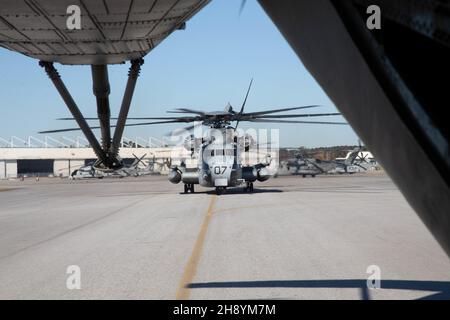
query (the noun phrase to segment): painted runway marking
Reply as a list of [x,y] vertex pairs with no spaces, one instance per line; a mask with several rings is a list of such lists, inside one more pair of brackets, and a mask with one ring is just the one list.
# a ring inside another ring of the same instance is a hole
[[217,196],[213,195],[211,198],[205,217],[203,221],[192,252],[187,264],[186,264],[182,278],[176,295],[176,300],[185,300],[189,299],[190,289],[186,286],[191,283],[196,275],[198,264],[200,260],[208,227],[213,213],[214,204],[215,204]]

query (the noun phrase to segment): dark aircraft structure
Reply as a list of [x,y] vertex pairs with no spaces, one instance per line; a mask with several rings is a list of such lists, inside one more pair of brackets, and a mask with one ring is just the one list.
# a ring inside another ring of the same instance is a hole
[[[97,170],[112,171],[123,167],[123,162],[118,155],[120,143],[126,122],[137,80],[143,63],[143,57],[173,32],[185,28],[187,20],[207,4],[210,0],[173,0],[137,1],[110,0],[106,1],[86,0],[81,1],[65,0],[2,0],[0,7],[0,46],[39,60],[39,64],[46,72],[93,149],[98,159],[94,166]],[[101,131],[101,142],[96,138],[54,65],[56,63],[78,65],[91,65],[93,92],[96,98],[98,119]],[[108,65],[123,63],[127,61],[131,63],[127,82],[114,133],[111,134],[109,97],[110,91],[108,76]],[[80,28],[70,29],[68,23],[76,13],[75,9],[79,9]]]
[[[448,1],[440,0],[259,0],[259,2],[306,67],[395,182],[408,201],[444,249],[450,256],[450,175],[449,128],[446,115],[450,49],[450,5]],[[129,110],[136,81],[145,55],[175,30],[185,28],[185,22],[209,2],[198,0],[163,0],[147,1],[127,0],[84,1],[62,0],[2,0],[0,8],[0,46],[38,59],[98,156],[97,168],[112,169],[122,165],[118,155],[118,148]],[[54,67],[53,62],[65,64],[88,64],[92,66],[93,90],[96,97],[102,137],[101,144],[95,137]],[[109,90],[107,64],[131,61],[130,71],[116,129],[112,138],[110,133]],[[66,8],[79,2],[83,24],[80,30],[66,30]],[[381,17],[380,28],[372,29],[368,27],[369,7],[378,6]]]
[[[417,0],[348,0],[344,1],[316,0],[259,0],[259,2],[306,67],[328,95],[358,135],[378,160],[446,252],[450,256],[450,173],[449,128],[445,114],[447,110],[443,106],[448,105],[448,82],[450,50],[450,2],[442,0],[421,1]],[[381,20],[381,29],[369,29],[367,22],[371,15],[367,9],[376,4],[380,10]]]

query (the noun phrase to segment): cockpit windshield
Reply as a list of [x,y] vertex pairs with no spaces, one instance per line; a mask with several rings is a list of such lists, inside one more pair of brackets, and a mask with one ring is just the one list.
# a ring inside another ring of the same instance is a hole
[[232,149],[216,149],[211,151],[211,156],[234,156],[234,150]]

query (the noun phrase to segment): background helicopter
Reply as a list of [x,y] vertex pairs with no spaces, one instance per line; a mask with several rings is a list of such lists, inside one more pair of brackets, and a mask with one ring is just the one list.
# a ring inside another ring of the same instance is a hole
[[351,174],[365,172],[379,169],[379,165],[370,152],[362,145],[360,139],[357,146],[347,152],[346,156],[342,158],[336,158],[333,160],[324,160],[313,155],[300,148],[290,150],[299,151],[293,155],[295,156],[285,160],[280,163],[280,169],[285,169],[290,173],[294,175],[302,175],[304,178],[309,175],[313,177],[318,174],[331,174],[338,173],[340,174],[347,173]]
[[[143,160],[147,154],[140,157],[137,157],[134,153],[133,155],[135,159],[132,163],[128,165],[124,164],[122,167],[111,172],[106,172],[101,170],[97,170],[94,165],[95,162],[92,162],[84,166],[82,166],[72,172],[69,177],[70,180],[82,179],[97,178],[101,179],[105,177],[118,177],[120,178],[130,176],[137,176],[142,174],[140,173],[150,165],[144,163]],[[142,164],[145,168],[143,169],[139,168],[139,164]]]

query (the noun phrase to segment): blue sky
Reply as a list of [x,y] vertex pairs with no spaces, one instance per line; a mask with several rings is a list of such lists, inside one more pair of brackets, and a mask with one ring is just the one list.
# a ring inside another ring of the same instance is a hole
[[[240,17],[238,13],[241,0],[215,0],[188,22],[186,30],[177,31],[146,56],[131,107],[130,116],[164,116],[168,109],[180,107],[190,107],[207,111],[222,110],[228,102],[239,110],[251,77],[255,79],[246,106],[246,111],[255,111],[273,108],[318,104],[324,107],[309,110],[313,112],[336,112],[334,105],[309,73],[256,1],[248,1]],[[25,137],[31,135],[38,136],[39,130],[72,127],[72,123],[57,121],[53,119],[70,115],[62,100],[43,70],[38,65],[38,61],[0,48],[0,86],[1,94],[0,137],[6,138],[13,136]],[[276,124],[251,124],[256,128],[280,128],[280,146],[305,147],[356,144],[357,138],[350,126],[302,125],[298,124],[280,125]],[[96,116],[95,98],[92,93],[90,66],[65,66],[55,65],[80,108],[86,116]],[[125,85],[129,64],[109,66],[111,90],[110,100],[113,116],[117,116]],[[131,127],[126,129],[124,135],[129,138],[154,136],[159,138],[177,125],[156,125],[144,127]],[[342,117],[324,117],[321,119],[341,121]],[[74,137],[82,132],[63,134],[69,137]],[[242,124],[243,129],[248,128],[249,124]],[[56,139],[62,134],[53,134]]]

